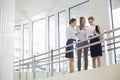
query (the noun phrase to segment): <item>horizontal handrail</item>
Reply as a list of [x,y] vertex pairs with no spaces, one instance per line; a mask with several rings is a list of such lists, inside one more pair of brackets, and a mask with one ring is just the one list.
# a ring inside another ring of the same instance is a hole
[[[98,42],[96,42],[86,46],[80,47],[79,48],[75,48],[73,50],[67,51],[68,52],[74,51],[75,49],[78,50],[79,49],[85,48],[89,46],[93,46],[93,45],[99,44],[99,43],[104,42],[104,40]],[[21,66],[27,65],[32,63],[33,64],[33,62],[23,63],[23,64],[21,64]],[[48,57],[47,58],[41,59],[40,60],[36,60],[35,62],[38,62],[45,59],[48,59]],[[114,48],[108,49],[108,51],[113,50]],[[67,52],[64,52],[60,54],[61,55]],[[53,56],[54,57],[58,56],[58,54]],[[20,65],[17,65],[13,67],[16,67]],[[115,37],[115,38],[120,37],[120,36]],[[46,60],[46,61],[49,61],[49,60]],[[112,39],[111,37],[110,39]],[[116,50],[117,48],[115,48]],[[41,66],[43,66],[42,64]],[[114,38],[114,37],[113,37]],[[109,39],[108,39],[109,40]],[[118,48],[119,48],[119,47]],[[104,51],[103,52],[104,52]],[[63,56],[64,57],[64,56]],[[50,58],[50,57],[49,58]],[[55,58],[54,58],[55,59]],[[57,59],[57,58],[56,58]]]
[[[111,40],[111,39],[120,37],[120,35],[118,36],[113,37],[106,39],[104,39],[98,42],[93,43],[88,45],[77,48],[73,48],[75,49],[65,52],[61,53],[62,54],[53,55],[53,57],[67,53],[75,50],[76,49],[76,50],[84,48],[95,45],[101,43],[105,41]],[[91,37],[82,41],[76,42],[76,44],[79,43],[89,40],[94,38],[99,37],[105,34],[118,30],[120,30],[120,27],[112,30],[106,31],[105,32],[100,34],[96,36]],[[37,55],[33,57],[32,57],[22,60],[14,62],[15,63],[21,62],[24,61],[31,59],[33,59],[42,55],[44,55],[50,53],[50,51],[47,52],[39,55]],[[62,47],[58,49],[52,50],[55,51],[56,51],[70,46],[74,44],[75,43],[71,44],[67,46]],[[50,56],[42,59],[35,60],[35,62],[38,62],[42,60],[50,58]],[[21,64],[22,65],[27,65],[31,63],[33,63],[33,61],[30,62]],[[15,66],[13,67],[19,66],[19,64]],[[114,44],[114,43],[113,42],[113,44]]]
[[34,59],[32,58],[37,57],[50,53],[50,51],[44,53],[43,54],[35,55],[32,57],[31,57],[21,60],[15,62],[13,63],[18,63],[20,61],[25,61],[30,59]]
[[[119,49],[120,47],[119,45],[119,47],[113,48],[108,49],[108,51],[115,50],[115,49]],[[48,65],[52,64],[50,63],[45,63],[47,64],[37,65],[36,67]],[[25,68],[20,68],[23,69],[33,68],[33,66]],[[61,60],[61,62],[68,61],[68,59],[64,59],[66,60]],[[57,62],[52,62],[55,63],[59,63],[59,61],[55,61]],[[65,56],[60,57],[63,58]],[[87,55],[90,56],[90,55],[91,54]],[[103,52],[104,52],[104,51],[103,50]],[[48,61],[49,61],[49,60],[48,59]],[[47,61],[46,60],[46,62],[47,62]],[[22,66],[22,65],[21,64],[21,66]],[[18,69],[19,69],[19,68],[18,67]]]
[[[120,48],[120,46],[115,48],[110,48],[110,49],[108,49],[108,51],[115,50],[115,49],[119,49]],[[46,63],[47,64],[37,65],[36,67],[38,66],[45,66],[45,65],[50,65],[51,63]],[[65,60],[60,61],[60,62],[68,61],[68,59],[65,59]],[[53,62],[53,63],[59,63],[59,61],[56,62]],[[33,68],[33,66],[32,67],[29,67],[29,68]],[[27,68],[24,68],[24,69],[28,69],[28,67]],[[46,60],[46,62],[50,60]],[[25,65],[21,65],[21,66],[25,66]],[[63,58],[64,56],[60,57]],[[87,55],[90,56],[90,54]],[[104,52],[104,50],[103,51]],[[54,58],[55,59],[55,58]],[[57,58],[56,58],[57,59]],[[28,65],[28,64],[27,64]],[[23,69],[23,68],[22,69]]]
[[[113,48],[108,49],[108,51],[115,50],[115,49],[119,49],[120,47],[119,45],[119,47]],[[41,61],[42,63],[45,62],[50,61],[48,60],[44,60],[46,61]],[[58,59],[59,58],[54,58],[54,60]],[[62,58],[64,58],[64,56],[59,57]],[[25,64],[20,65],[23,66],[27,64]],[[104,52],[104,51],[105,50],[101,51]],[[90,54],[87,55],[90,56]],[[42,64],[41,66],[43,66]],[[16,67],[15,65],[14,67]],[[82,57],[83,57],[83,56],[82,55]],[[50,62],[50,64],[51,64],[51,63]],[[19,65],[18,64],[18,66],[19,66]]]
[[[112,30],[106,31],[102,33],[92,37],[85,39],[81,41],[76,42],[78,43],[82,43],[80,42],[88,41],[88,40],[96,38],[108,33],[118,30],[120,30],[120,27],[117,28]],[[57,50],[65,48],[73,45],[75,43],[68,45],[54,50],[52,51],[57,51]]]

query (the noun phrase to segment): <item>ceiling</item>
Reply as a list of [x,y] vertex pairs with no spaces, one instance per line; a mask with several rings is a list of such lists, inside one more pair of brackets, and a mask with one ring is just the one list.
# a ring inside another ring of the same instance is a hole
[[[87,0],[16,0],[16,8],[15,19],[15,23],[18,23],[24,20],[30,20],[31,18],[31,17],[41,14],[45,14],[45,15],[41,15],[41,16],[45,16],[47,14],[50,14],[48,13],[53,12],[60,9],[72,6],[80,3],[85,1]],[[120,0],[112,0],[113,8],[114,9],[118,8],[120,5]]]
[[58,9],[70,6],[74,4],[78,4],[82,2],[82,1],[86,1],[84,0],[16,0],[16,18],[15,19],[16,23],[17,23],[26,19],[31,19],[29,18],[45,12],[47,13],[48,12],[58,10]]

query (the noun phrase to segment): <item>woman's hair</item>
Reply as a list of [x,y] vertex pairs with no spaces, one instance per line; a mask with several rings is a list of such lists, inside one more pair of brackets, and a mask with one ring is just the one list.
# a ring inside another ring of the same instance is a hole
[[86,18],[82,16],[82,17],[79,18],[80,24],[80,30],[84,27],[82,23],[82,20]]
[[76,20],[77,19],[73,18],[69,21],[69,25],[70,24],[76,21]]
[[95,20],[93,16],[91,16],[87,19],[89,20],[93,20],[94,21]]

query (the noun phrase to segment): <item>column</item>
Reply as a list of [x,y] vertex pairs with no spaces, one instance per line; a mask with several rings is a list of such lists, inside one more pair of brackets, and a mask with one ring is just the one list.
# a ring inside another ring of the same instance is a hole
[[13,51],[14,43],[13,45],[14,38],[13,34],[14,24],[14,17],[15,13],[14,15],[15,7],[15,0],[0,0],[0,80],[13,80]]

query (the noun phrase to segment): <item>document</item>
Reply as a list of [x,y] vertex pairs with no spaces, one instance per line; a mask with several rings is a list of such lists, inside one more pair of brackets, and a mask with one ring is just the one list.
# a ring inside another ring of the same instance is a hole
[[88,36],[94,36],[95,27],[87,27],[86,30]]

